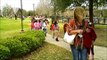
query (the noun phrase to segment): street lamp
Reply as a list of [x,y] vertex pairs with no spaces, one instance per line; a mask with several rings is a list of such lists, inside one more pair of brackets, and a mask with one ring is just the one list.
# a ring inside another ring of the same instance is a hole
[[21,10],[21,32],[24,32],[23,27],[23,18],[24,20],[22,9],[23,11],[22,4],[22,0],[20,0],[21,8],[20,12]]
[[35,4],[33,4],[33,13],[34,11],[33,15],[35,16]]

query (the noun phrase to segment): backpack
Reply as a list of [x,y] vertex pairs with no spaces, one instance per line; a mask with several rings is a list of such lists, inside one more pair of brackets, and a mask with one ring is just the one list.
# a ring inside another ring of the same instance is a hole
[[58,30],[59,29],[58,25],[55,25],[55,30]]
[[40,27],[40,23],[38,22],[36,22],[34,23],[35,29],[39,29]]

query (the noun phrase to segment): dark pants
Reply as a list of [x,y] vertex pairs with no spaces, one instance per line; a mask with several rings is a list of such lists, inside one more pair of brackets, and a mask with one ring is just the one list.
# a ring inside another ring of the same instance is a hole
[[47,29],[46,28],[43,28],[43,30],[45,34],[46,37]]

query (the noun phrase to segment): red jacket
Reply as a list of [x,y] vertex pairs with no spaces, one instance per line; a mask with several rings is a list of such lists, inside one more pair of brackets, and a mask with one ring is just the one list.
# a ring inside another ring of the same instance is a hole
[[56,29],[55,28],[55,26],[52,22],[51,29],[52,30]]
[[31,22],[31,29],[35,28],[34,27],[34,22]]
[[[95,32],[93,28],[90,27],[89,30],[90,28],[90,32],[84,32],[83,35],[83,46],[89,49],[91,48],[92,42],[93,41],[95,41],[96,37],[97,37]],[[77,35],[74,41],[74,45],[76,45],[80,43],[80,37],[79,39]],[[70,20],[70,25],[72,28],[75,24],[75,21],[74,20]],[[87,25],[87,21],[86,20],[85,25]]]
[[95,32],[93,28],[89,28],[90,30],[89,34],[88,32],[84,32],[83,35],[83,45],[88,48],[91,48],[92,42],[93,41],[95,41],[97,37]]

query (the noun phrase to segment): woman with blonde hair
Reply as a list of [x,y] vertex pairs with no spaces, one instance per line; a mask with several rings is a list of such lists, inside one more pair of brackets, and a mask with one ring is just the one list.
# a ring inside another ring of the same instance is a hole
[[[67,31],[69,35],[76,34],[76,36],[74,40],[74,43],[71,45],[70,45],[72,52],[73,56],[73,60],[87,60],[87,57],[88,49],[91,45],[92,43],[92,39],[93,41],[96,37],[96,36],[95,32],[91,32],[93,33],[89,32],[89,29],[87,29],[88,25],[87,21],[84,20],[85,14],[85,10],[81,7],[77,7],[76,9],[75,7],[74,14],[74,19],[71,19],[69,23],[70,26],[67,30]],[[95,36],[94,37],[90,36],[90,34]]]

